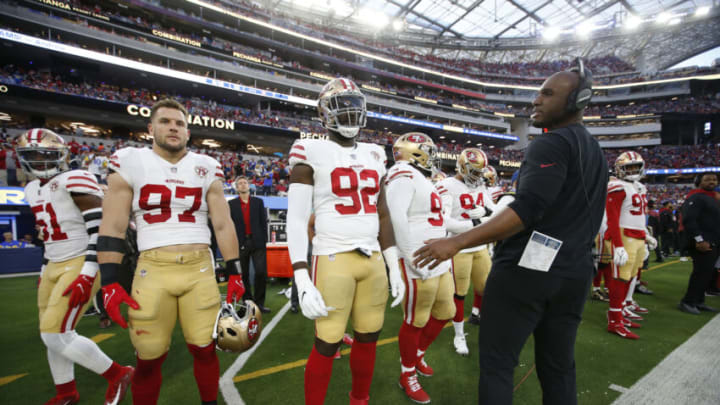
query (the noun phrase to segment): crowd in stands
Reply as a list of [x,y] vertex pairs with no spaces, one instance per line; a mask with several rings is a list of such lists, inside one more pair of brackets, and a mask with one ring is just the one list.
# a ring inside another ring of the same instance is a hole
[[[633,148],[633,150],[641,155],[646,163],[646,168],[682,168],[705,167],[714,167],[720,165],[720,144],[706,144],[702,145],[685,146],[665,145],[661,145],[649,147],[641,147]],[[623,152],[627,149],[604,149],[609,166],[613,168],[616,158]]]

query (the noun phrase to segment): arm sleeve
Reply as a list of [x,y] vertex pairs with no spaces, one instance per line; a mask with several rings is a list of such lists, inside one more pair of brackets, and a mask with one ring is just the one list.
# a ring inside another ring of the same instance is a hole
[[450,232],[457,234],[464,232],[468,230],[472,229],[473,225],[471,220],[460,220],[452,218],[451,214],[453,206],[453,197],[448,193],[443,193],[441,197],[442,205],[443,207],[442,212],[444,221],[446,225],[446,229]]
[[306,262],[309,241],[308,238],[308,224],[312,210],[313,186],[307,184],[293,183],[289,186],[288,201],[287,226],[288,242],[288,247],[291,263]]
[[608,232],[613,246],[618,247],[623,247],[623,244],[620,230],[619,221],[620,214],[623,201],[626,196],[625,191],[621,189],[621,190],[612,192],[607,194],[606,208]]
[[97,244],[98,232],[102,217],[102,210],[101,206],[96,208],[92,208],[82,212],[83,217],[89,238],[84,264],[80,274],[89,275],[87,276],[95,277],[99,268],[97,261]]
[[569,159],[571,151],[569,144],[558,135],[549,134],[537,138],[530,144],[520,171],[516,199],[509,205],[521,219],[526,230],[530,228],[544,217],[545,210],[557,199],[567,175]]
[[700,213],[701,209],[700,204],[700,199],[696,198],[697,194],[689,197],[683,207],[682,214],[682,223],[689,238],[693,239],[698,236],[702,236],[698,222],[700,218]]
[[404,258],[412,258],[412,249],[409,237],[408,215],[407,213],[414,195],[414,187],[410,178],[401,177],[396,179],[387,185],[385,189],[386,195],[386,199],[394,232],[396,244]]
[[131,179],[129,163],[123,158],[129,153],[131,153],[134,148],[125,148],[118,150],[111,156],[109,160],[108,169],[109,173],[113,172],[117,173],[127,182],[130,187],[133,187],[132,179]]

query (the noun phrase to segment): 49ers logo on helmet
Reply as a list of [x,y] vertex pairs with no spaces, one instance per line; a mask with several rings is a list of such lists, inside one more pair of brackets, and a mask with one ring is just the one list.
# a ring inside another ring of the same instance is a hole
[[200,166],[196,166],[195,169],[196,174],[200,177],[203,178],[207,175],[208,171],[205,167]]
[[258,336],[259,326],[259,324],[256,318],[251,318],[248,322],[248,327],[247,329],[248,333],[248,337],[250,341],[254,341]]
[[471,151],[468,151],[466,155],[468,160],[473,163],[479,163],[478,160],[478,156],[475,152]]
[[426,142],[426,138],[422,135],[416,134],[412,135],[411,135],[406,139],[409,141],[415,143],[422,143]]

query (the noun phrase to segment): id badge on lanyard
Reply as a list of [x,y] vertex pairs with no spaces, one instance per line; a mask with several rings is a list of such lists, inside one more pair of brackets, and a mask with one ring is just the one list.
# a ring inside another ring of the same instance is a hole
[[538,271],[548,272],[558,253],[563,243],[562,241],[536,231],[533,231],[523,252],[518,265],[525,268]]

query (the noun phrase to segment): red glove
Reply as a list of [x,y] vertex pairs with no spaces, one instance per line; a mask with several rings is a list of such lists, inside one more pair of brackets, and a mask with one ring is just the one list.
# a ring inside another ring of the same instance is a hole
[[132,308],[136,310],[140,308],[139,304],[134,299],[129,296],[122,286],[121,286],[116,282],[103,287],[102,288],[104,305],[107,313],[111,320],[119,325],[123,328],[127,328],[127,324],[120,311],[120,304],[124,302]]
[[245,287],[243,283],[241,275],[230,275],[227,288],[227,302],[231,303],[242,300],[245,291]]
[[70,308],[83,305],[89,301],[95,277],[91,277],[86,275],[80,274],[68,287],[63,293],[63,296],[70,294],[69,304]]

